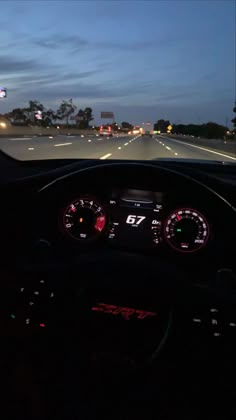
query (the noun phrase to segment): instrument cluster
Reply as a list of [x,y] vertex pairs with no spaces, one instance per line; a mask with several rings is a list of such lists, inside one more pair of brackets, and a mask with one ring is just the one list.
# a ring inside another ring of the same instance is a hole
[[202,248],[207,245],[210,235],[210,231],[209,224],[205,216],[196,208],[185,206],[170,209],[166,202],[165,193],[133,189],[128,189],[124,190],[114,190],[109,198],[101,200],[94,196],[89,194],[84,194],[67,203],[59,215],[59,224],[64,235],[75,241],[82,243],[87,243],[97,241],[102,239],[111,244],[133,248],[158,248],[165,244],[178,252],[185,253],[192,253],[198,251]]

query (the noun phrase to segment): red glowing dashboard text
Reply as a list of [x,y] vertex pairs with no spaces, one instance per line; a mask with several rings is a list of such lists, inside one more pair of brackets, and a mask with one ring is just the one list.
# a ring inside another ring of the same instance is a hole
[[96,312],[100,312],[113,315],[120,316],[126,320],[130,320],[131,318],[142,319],[155,316],[158,314],[155,312],[127,307],[119,306],[110,304],[102,303],[98,303],[97,305],[92,307],[91,310]]

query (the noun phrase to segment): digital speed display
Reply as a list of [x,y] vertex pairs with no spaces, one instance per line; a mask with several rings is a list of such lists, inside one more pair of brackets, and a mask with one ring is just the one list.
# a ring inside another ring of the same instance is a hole
[[110,211],[111,221],[108,236],[108,241],[118,242],[122,245],[126,245],[134,247],[147,247],[159,245],[162,239],[161,231],[162,225],[161,221],[163,205],[162,203],[163,197],[162,193],[158,193],[139,190],[127,190],[110,201]]

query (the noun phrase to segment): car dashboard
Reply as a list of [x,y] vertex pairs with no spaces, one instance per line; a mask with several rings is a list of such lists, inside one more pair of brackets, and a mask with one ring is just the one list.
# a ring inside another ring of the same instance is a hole
[[[74,163],[8,183],[2,188],[6,193],[6,207],[3,212],[7,212],[10,223],[3,224],[2,231],[5,241],[5,248],[16,246],[17,253],[25,252],[38,254],[59,252],[61,256],[68,257],[99,250],[115,249],[160,256],[183,262],[191,265],[193,261],[212,262],[221,265],[233,264],[234,222],[233,204],[235,187],[224,183],[226,172],[219,183],[206,172],[195,172],[195,167],[178,164],[159,161],[148,162],[119,162],[83,161]],[[221,194],[223,187],[226,195]],[[15,216],[17,205],[17,218]]]

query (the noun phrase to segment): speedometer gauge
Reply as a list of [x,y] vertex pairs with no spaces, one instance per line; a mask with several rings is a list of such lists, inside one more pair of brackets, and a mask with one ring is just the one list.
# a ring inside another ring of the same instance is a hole
[[164,230],[165,238],[168,244],[173,248],[178,251],[183,252],[193,252],[198,250],[205,246],[208,240],[209,236],[209,226],[205,218],[197,211],[193,209],[186,208],[182,208],[171,213],[166,222]]
[[63,213],[63,228],[64,232],[76,240],[85,241],[96,239],[103,231],[106,225],[106,216],[105,212],[103,208],[98,202],[91,198],[87,197],[80,197],[69,204],[66,208]]

